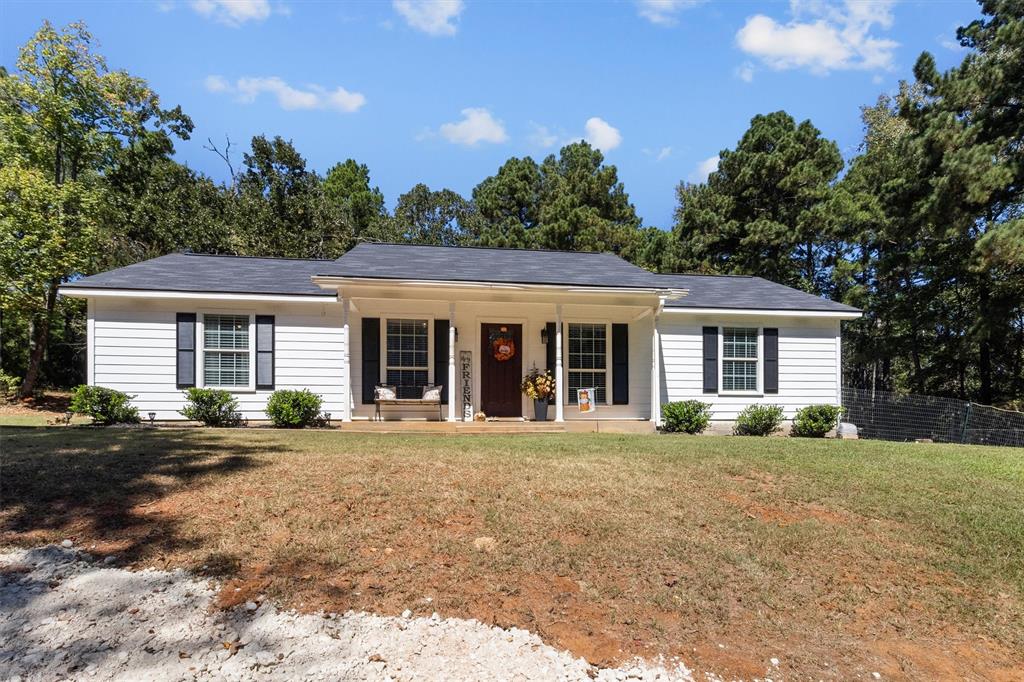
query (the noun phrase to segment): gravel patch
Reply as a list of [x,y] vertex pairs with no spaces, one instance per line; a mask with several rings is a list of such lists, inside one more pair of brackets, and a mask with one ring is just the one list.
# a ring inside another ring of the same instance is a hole
[[644,663],[640,661],[615,669],[596,669],[583,660],[544,644],[537,635],[524,630],[490,627],[474,620],[377,616],[363,613],[305,615],[277,609],[270,601],[252,601],[226,612],[215,608],[216,585],[179,570],[169,572],[149,569],[134,572],[112,567],[109,558],[96,558],[70,547],[52,545],[39,548],[0,552],[0,678],[13,681],[65,679],[140,680],[224,679],[441,680],[694,680],[684,664],[677,662]]

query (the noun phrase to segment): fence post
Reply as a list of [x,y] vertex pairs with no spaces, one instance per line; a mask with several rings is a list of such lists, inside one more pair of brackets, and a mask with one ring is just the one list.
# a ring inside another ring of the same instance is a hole
[[966,442],[966,435],[970,418],[971,416],[973,403],[968,401],[963,424],[960,437],[960,443],[963,444]]

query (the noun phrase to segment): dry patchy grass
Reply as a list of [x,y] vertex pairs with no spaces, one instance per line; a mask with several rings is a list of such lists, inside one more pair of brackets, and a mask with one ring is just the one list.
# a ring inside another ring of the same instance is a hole
[[875,671],[906,678],[1020,679],[1024,643],[1024,451],[1009,449],[868,442],[582,434],[530,436],[411,436],[258,430],[70,429],[5,429],[0,477],[0,543],[35,544],[71,536],[137,565],[180,566],[224,579],[224,606],[263,592],[299,609],[437,612],[526,628],[597,663],[658,654],[679,655],[693,666],[728,676],[763,676],[769,657],[781,657],[785,673],[797,677],[848,679]]

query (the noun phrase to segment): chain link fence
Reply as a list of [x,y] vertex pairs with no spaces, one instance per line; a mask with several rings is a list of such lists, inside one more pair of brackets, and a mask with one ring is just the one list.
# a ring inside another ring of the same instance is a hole
[[897,441],[911,441],[919,439],[928,439],[939,442],[1024,447],[1024,413],[1000,409],[950,398],[916,395],[903,395],[887,392],[844,387],[842,391],[843,405],[846,411],[841,420],[855,425],[861,438]]

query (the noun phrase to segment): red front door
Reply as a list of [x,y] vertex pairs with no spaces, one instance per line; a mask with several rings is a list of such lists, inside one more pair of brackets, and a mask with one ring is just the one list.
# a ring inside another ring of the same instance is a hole
[[483,323],[481,327],[481,410],[489,417],[522,417],[522,401],[520,387],[522,376],[522,324]]

